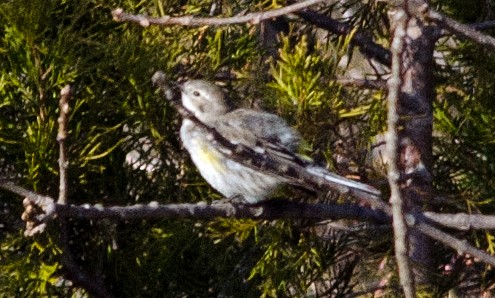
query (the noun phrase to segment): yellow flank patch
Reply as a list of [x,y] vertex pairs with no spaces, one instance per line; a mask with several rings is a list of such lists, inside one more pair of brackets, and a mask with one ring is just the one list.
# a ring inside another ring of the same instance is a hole
[[216,171],[223,172],[225,171],[225,167],[224,165],[221,161],[222,157],[220,153],[215,150],[213,150],[209,149],[207,145],[201,145],[198,154],[200,160],[205,164],[209,165],[215,169]]

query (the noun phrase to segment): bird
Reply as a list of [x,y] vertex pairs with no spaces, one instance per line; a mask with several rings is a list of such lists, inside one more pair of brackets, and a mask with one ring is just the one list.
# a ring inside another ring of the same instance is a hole
[[[297,151],[301,142],[301,135],[282,118],[274,114],[259,110],[242,108],[234,109],[221,88],[212,82],[204,80],[188,80],[180,85],[182,106],[195,116],[202,124],[214,130],[231,143],[235,145],[241,144],[258,152],[269,154],[280,163],[292,164],[296,161],[304,160],[304,169],[309,173],[328,179],[332,182],[352,189],[377,196],[381,192],[370,186],[335,174],[298,155]],[[276,174],[251,167],[234,160],[219,149],[208,132],[196,122],[185,117],[180,128],[180,137],[194,164],[202,176],[211,186],[225,197],[230,198],[241,196],[247,204],[255,204],[268,199],[280,184],[298,184],[294,180]]]

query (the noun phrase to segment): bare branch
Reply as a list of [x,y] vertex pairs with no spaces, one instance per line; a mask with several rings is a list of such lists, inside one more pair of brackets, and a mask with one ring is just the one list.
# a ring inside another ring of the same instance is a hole
[[476,29],[468,25],[463,24],[453,19],[443,15],[436,11],[430,9],[427,14],[428,19],[436,22],[445,29],[458,36],[470,39],[482,45],[487,46],[492,49],[495,49],[495,38],[477,31]]
[[467,26],[469,26],[476,30],[483,30],[490,29],[494,27],[495,27],[495,21],[487,21],[485,22],[477,23],[469,25]]
[[388,125],[386,137],[386,153],[388,173],[388,179],[391,193],[390,202],[392,206],[393,225],[395,242],[395,251],[399,272],[400,280],[405,296],[410,298],[415,297],[414,279],[409,259],[409,247],[408,230],[404,215],[404,210],[402,194],[399,184],[399,180],[401,175],[398,166],[398,147],[399,142],[398,133],[398,126],[399,118],[398,105],[400,94],[401,94],[403,61],[402,57],[404,49],[404,41],[408,19],[409,18],[403,8],[394,10],[392,17],[392,22],[394,26],[394,32],[391,47],[392,59],[391,76],[388,82],[389,87],[388,102],[388,114],[387,119]]
[[458,239],[438,229],[436,229],[429,225],[424,222],[420,222],[414,226],[417,230],[433,239],[437,240],[456,250],[459,255],[468,254],[476,258],[485,263],[495,266],[495,257],[489,254],[482,250],[476,248],[468,243],[467,241]]
[[377,80],[357,79],[338,79],[337,82],[338,83],[344,86],[354,87],[358,87],[367,89],[384,90],[386,87],[386,81],[382,80]]
[[[351,43],[359,47],[360,52],[364,54],[365,56],[376,60],[382,64],[387,66],[391,66],[391,59],[390,52],[382,46],[374,42],[372,38],[364,33],[359,31],[354,33],[351,39]],[[337,21],[329,17],[311,10],[306,10],[295,13],[300,17],[309,23],[338,35],[348,35],[352,33],[355,28],[347,23]]]
[[455,35],[469,39],[470,39],[480,44],[488,47],[495,50],[495,38],[477,31],[475,26],[466,25],[446,16],[435,10],[430,7],[425,1],[421,0],[413,0],[415,1],[410,1],[411,5],[409,5],[409,12],[417,16],[417,17],[426,19],[430,21],[434,21],[441,27]]
[[[257,205],[245,205],[219,204],[207,205],[203,203],[191,204],[159,205],[155,203],[122,207],[82,206],[57,205],[52,198],[40,195],[16,185],[11,182],[0,180],[0,187],[17,194],[25,197],[27,202],[45,204],[51,212],[38,217],[43,223],[58,217],[70,217],[92,219],[113,218],[117,219],[166,218],[192,218],[211,219],[217,217],[264,219],[276,219],[293,218],[304,219],[309,218],[322,220],[327,219],[340,219],[345,218],[367,220],[379,223],[390,223],[390,208],[381,211],[353,205],[339,204],[317,204],[313,205],[282,200],[276,201],[266,201]],[[416,229],[434,239],[461,252],[465,252],[495,267],[495,258],[484,251],[477,249],[465,241],[462,241],[443,232],[424,221],[436,214],[429,212],[427,217],[420,214],[407,214],[407,224],[412,228]],[[494,215],[491,221],[495,221]]]
[[262,21],[278,17],[299,11],[313,5],[320,3],[326,2],[329,0],[306,0],[282,8],[266,11],[249,13],[245,15],[222,18],[209,18],[189,16],[175,17],[169,16],[165,16],[158,18],[149,17],[142,15],[136,15],[125,13],[121,7],[112,11],[113,20],[121,22],[134,22],[146,27],[150,25],[157,25],[168,26],[172,25],[189,26],[204,26],[208,25],[217,26],[236,24],[243,24],[248,23],[253,24],[257,24]]
[[21,217],[22,220],[26,222],[26,229],[24,233],[25,236],[32,236],[37,233],[42,233],[47,225],[43,222],[43,218],[48,217],[50,218],[56,215],[56,206],[54,200],[49,197],[40,195],[17,185],[12,182],[0,179],[0,187],[26,198],[23,201],[23,205],[25,209]]
[[68,163],[66,155],[65,145],[65,141],[67,137],[67,127],[69,108],[68,100],[70,96],[70,85],[66,85],[61,91],[61,94],[59,102],[60,115],[58,119],[58,123],[59,127],[57,136],[57,140],[59,144],[59,164],[60,186],[58,202],[60,204],[67,204],[67,171]]
[[423,215],[430,220],[436,223],[446,227],[453,228],[459,230],[470,230],[491,229],[495,229],[495,215],[469,214],[464,213],[450,214],[442,214],[431,212],[424,212]]
[[[189,16],[176,17],[166,16],[155,18],[142,15],[135,15],[126,13],[120,8],[113,10],[112,15],[114,20],[120,22],[134,22],[146,27],[152,25],[173,26],[171,25],[190,26],[207,26],[205,25],[217,26],[248,23],[253,24],[257,24],[262,21],[293,13],[294,13],[308,22],[329,31],[339,35],[350,35],[354,28],[349,24],[337,21],[331,18],[311,10],[305,10],[310,6],[328,1],[329,0],[307,0],[278,9],[261,12],[255,12],[240,16],[221,18],[209,18]],[[360,51],[369,58],[372,58],[385,65],[390,66],[390,52],[382,46],[376,43],[368,36],[361,32],[355,32],[352,37],[351,42],[359,47]]]
[[24,196],[30,203],[48,206],[49,212],[39,215],[39,222],[46,222],[58,217],[93,219],[113,218],[118,219],[137,219],[149,218],[171,219],[182,218],[211,219],[217,217],[266,219],[311,219],[315,220],[336,219],[355,219],[371,221],[378,223],[390,223],[390,218],[382,211],[356,205],[346,204],[308,204],[295,202],[287,200],[271,200],[252,205],[236,204],[228,203],[224,200],[207,205],[204,201],[197,204],[175,204],[161,205],[156,202],[152,202],[147,205],[120,206],[106,207],[99,205],[92,205],[72,206],[56,203],[53,198],[42,196],[12,183],[0,180],[0,187],[19,195]]
[[44,196],[32,191],[17,185],[13,182],[8,180],[0,179],[0,188],[2,188],[23,197],[27,198],[34,204],[42,206],[46,206],[51,209],[47,213],[52,214],[55,210],[50,208],[49,206],[53,206],[54,201],[52,197]]
[[212,219],[218,217],[260,219],[271,220],[283,218],[286,219],[311,219],[315,220],[330,219],[354,219],[367,220],[380,223],[388,222],[387,216],[383,212],[359,206],[346,204],[307,204],[295,202],[287,200],[267,200],[254,205],[233,204],[225,202],[219,203],[213,202],[210,206],[202,202],[197,204],[179,204],[159,205],[156,201],[146,205],[137,205],[126,207],[112,207],[104,208],[100,206],[72,206],[69,208],[60,207],[57,212],[60,216],[69,217],[75,217],[95,219],[108,218],[128,219],[151,218],[168,219],[183,218],[206,219]]
[[495,266],[495,257],[489,254],[483,250],[478,249],[471,245],[465,240],[460,240],[448,234],[433,226],[425,221],[423,216],[408,214],[406,214],[407,223],[409,227],[416,230],[429,237],[440,242],[449,247],[453,248],[460,254],[467,253],[476,258],[490,265]]
[[[104,286],[101,277],[91,276],[78,265],[74,258],[69,245],[69,236],[67,222],[67,218],[60,218],[60,231],[58,239],[58,244],[62,252],[60,256],[63,267],[67,272],[67,277],[77,285],[82,287],[91,294],[98,297],[113,297]],[[67,174],[68,162],[66,154],[65,143],[67,136],[69,108],[68,102],[70,97],[70,85],[66,85],[60,92],[59,108],[60,108],[58,121],[59,129],[58,127],[57,141],[59,144],[59,170],[60,180],[59,191],[58,206],[67,206],[68,202],[67,194],[68,190]]]
[[[167,218],[182,218],[189,217],[193,218],[198,214],[193,212],[186,216],[183,210],[189,210],[186,204],[177,204],[177,211],[167,211],[169,207],[161,210],[162,206],[171,206],[169,205],[138,205],[123,207],[107,207],[83,205],[84,206],[63,206],[56,204],[53,198],[41,195],[26,189],[17,185],[12,182],[0,180],[0,188],[2,188],[23,197],[32,204],[42,208],[42,216],[38,217],[38,222],[52,220],[55,216],[78,217],[91,219],[106,218],[120,218],[125,219],[154,217]],[[495,229],[495,215],[467,214],[465,213],[447,214],[435,213],[430,211],[422,213],[422,216],[435,223],[446,227],[461,230]],[[357,209],[349,208],[353,205],[337,205],[338,207],[326,204],[316,204],[314,209],[310,212],[304,212],[305,216],[309,216],[314,219],[345,218],[388,222],[388,217],[385,213],[367,208],[357,206]],[[151,213],[139,215],[140,209],[149,209]],[[286,218],[283,205],[281,208],[282,212],[278,218]],[[297,218],[306,218],[302,214],[298,214]],[[335,210],[336,215],[331,213],[331,209]],[[201,206],[201,204],[190,204],[194,206]],[[298,207],[306,208],[307,207],[303,204]],[[212,217],[221,215],[212,213]],[[70,211],[68,209],[76,208],[76,210]],[[235,213],[240,216],[241,212]],[[264,220],[269,218],[262,217]],[[370,215],[366,212],[372,212]],[[266,214],[258,216],[267,216]]]

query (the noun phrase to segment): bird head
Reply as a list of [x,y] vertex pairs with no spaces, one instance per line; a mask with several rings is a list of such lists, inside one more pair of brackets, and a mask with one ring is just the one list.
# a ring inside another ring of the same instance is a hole
[[201,122],[206,123],[211,122],[230,111],[230,108],[226,101],[225,95],[219,86],[215,85],[214,83],[203,80],[189,80],[181,85],[182,99],[182,105],[196,116]]

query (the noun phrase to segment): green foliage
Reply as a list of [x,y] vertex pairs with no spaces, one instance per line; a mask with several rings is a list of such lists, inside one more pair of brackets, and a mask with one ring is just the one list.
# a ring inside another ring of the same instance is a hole
[[[382,101],[383,95],[378,94],[374,98],[368,99],[369,92],[347,90],[343,90],[335,81],[336,74],[342,71],[338,68],[338,64],[348,52],[353,33],[348,36],[338,39],[334,43],[317,41],[309,46],[307,35],[302,35],[301,39],[296,41],[290,36],[282,37],[282,46],[279,59],[271,64],[270,72],[274,80],[266,84],[276,92],[271,98],[273,105],[277,107],[278,113],[295,122],[295,126],[302,132],[304,138],[307,142],[304,150],[318,160],[324,159],[325,163],[332,165],[336,141],[344,139],[340,130],[349,125],[357,127],[359,124],[362,134],[353,141],[365,140],[359,147],[364,150],[373,135],[382,131],[384,122],[385,110]],[[357,154],[353,158],[361,161],[365,159],[354,150]],[[368,118],[376,116],[375,124]],[[356,144],[352,143],[352,147],[356,148]]]
[[65,292],[63,288],[53,287],[61,282],[57,273],[60,267],[55,258],[61,253],[53,244],[42,239],[36,239],[39,241],[28,241],[20,235],[12,234],[2,241],[2,245],[0,249],[0,254],[2,257],[2,273],[0,276],[0,291],[5,294],[10,293],[13,295],[25,295],[27,292],[34,296],[61,295]]
[[308,148],[304,148],[306,152],[313,152],[313,145],[318,148],[328,148],[327,140],[333,137],[328,132],[323,135],[316,132],[325,126],[334,127],[338,118],[337,112],[342,104],[336,87],[328,78],[333,76],[339,59],[343,51],[337,51],[326,57],[322,55],[329,52],[318,42],[310,52],[307,38],[304,34],[299,41],[295,41],[289,36],[282,37],[282,46],[279,59],[271,64],[270,72],[274,80],[266,85],[276,91],[271,98],[278,113],[295,122],[294,124],[303,134]]
[[[349,289],[348,287],[340,288],[338,284],[348,279],[342,277],[342,273],[352,276],[352,272],[355,265],[350,259],[348,263],[343,263],[340,270],[333,271],[328,269],[346,255],[345,246],[349,243],[345,237],[341,238],[337,236],[330,241],[322,241],[313,235],[303,235],[286,223],[279,223],[265,229],[256,244],[263,253],[251,272],[250,279],[258,277],[262,280],[259,286],[264,297],[295,296],[303,296],[309,293],[311,288],[315,283],[329,281],[334,282],[334,289],[325,289],[334,296],[344,295]],[[281,239],[275,242],[271,239]]]
[[[56,197],[58,186],[58,146],[56,141],[59,91],[66,84],[72,84],[73,94],[70,103],[71,109],[68,146],[70,163],[69,170],[69,194],[71,203],[98,202],[108,204],[125,204],[134,200],[126,193],[126,172],[123,166],[124,156],[123,145],[128,139],[124,131],[125,126],[147,130],[149,118],[143,116],[156,107],[156,103],[138,106],[138,98],[153,98],[148,79],[158,64],[165,70],[178,52],[156,47],[160,41],[155,30],[146,31],[113,22],[110,17],[110,8],[116,7],[117,3],[86,1],[19,1],[1,3],[0,80],[0,114],[0,162],[11,170],[8,174],[22,179],[22,183],[28,187]],[[15,245],[24,237],[17,233],[6,236],[3,255],[17,258],[16,263],[2,262],[2,287],[5,294],[20,291],[29,296],[45,295],[64,291],[64,282],[53,283],[54,278],[61,278],[56,256],[58,249],[52,242],[49,233],[23,246]],[[98,232],[93,227],[74,223],[74,231],[88,235],[73,241],[80,260],[91,259],[92,251],[79,242],[85,239],[95,247],[106,246]],[[20,206],[20,201],[7,200],[7,194],[1,193],[1,200],[7,204]],[[43,243],[43,254],[30,249],[31,244],[39,247]],[[6,278],[19,275],[18,279]],[[164,124],[163,118],[156,120]],[[20,209],[13,207],[12,212]]]
[[[493,99],[494,93],[494,84],[491,78],[495,67],[495,57],[492,51],[486,50],[471,42],[446,38],[441,40],[439,48],[443,54],[444,60],[438,71],[438,100],[435,104],[435,129],[438,133],[435,142],[434,152],[437,157],[435,165],[435,181],[440,193],[449,194],[449,204],[444,204],[439,208],[448,212],[459,212],[494,214],[495,182],[494,178],[495,170],[494,163],[495,145],[495,123]],[[460,1],[438,1],[440,6],[451,15],[462,22],[479,22],[491,18],[493,9]],[[471,234],[471,239],[479,247],[493,254],[495,245],[494,234],[490,231],[478,231]],[[477,281],[482,288],[492,285],[494,280],[485,277],[493,275],[490,271],[479,273],[481,278]],[[486,5],[494,4],[487,1]]]
[[[20,184],[56,198],[58,190],[58,145],[56,141],[59,92],[67,83],[72,86],[68,147],[69,165],[69,202],[76,204],[126,205],[156,201],[167,203],[208,201],[218,197],[198,174],[181,148],[177,134],[179,120],[175,113],[153,90],[149,77],[160,68],[173,80],[188,77],[228,80],[226,87],[238,105],[265,106],[283,116],[301,132],[306,141],[304,150],[316,160],[347,174],[369,172],[363,163],[371,141],[385,126],[384,92],[342,87],[335,80],[345,71],[340,64],[344,56],[357,59],[349,36],[336,38],[314,28],[291,20],[290,29],[273,42],[279,49],[275,56],[260,43],[260,25],[208,27],[141,27],[135,24],[114,22],[109,11],[121,6],[125,11],[155,16],[193,14],[200,16],[231,16],[243,12],[278,7],[284,4],[273,1],[222,2],[210,1],[104,1],[100,0],[66,1],[20,0],[0,2],[0,176],[15,177]],[[69,225],[71,250],[82,269],[100,278],[112,293],[120,297],[164,296],[168,297],[225,296],[265,297],[322,295],[333,296],[346,295],[359,288],[359,281],[374,283],[377,277],[388,278],[393,286],[398,281],[388,274],[396,269],[390,259],[390,233],[359,227],[358,232],[345,231],[321,232],[312,223],[284,221],[269,222],[218,219],[210,222],[184,220],[102,221],[70,220]],[[495,66],[494,54],[467,42],[446,40],[438,46],[446,61],[437,68],[438,99],[435,103],[435,182],[439,193],[448,195],[450,204],[438,206],[441,211],[466,211],[492,214],[495,183],[495,124],[493,71]],[[34,238],[25,238],[20,231],[23,224],[18,215],[22,212],[21,199],[0,191],[0,202],[4,211],[0,217],[0,292],[6,296],[71,296],[82,292],[71,285],[59,261],[61,250],[54,242],[59,233],[57,225],[49,226],[45,233]],[[347,1],[326,8],[328,14],[351,13],[347,20],[357,28],[366,29],[380,42],[389,38],[385,3],[378,1]],[[477,20],[486,12],[463,10],[463,1],[439,1],[439,6],[463,20]],[[495,252],[495,238],[491,232],[472,233],[470,239],[489,252]],[[457,283],[456,277],[438,277],[438,294]],[[449,262],[452,253],[439,249],[438,260]],[[316,199],[306,193],[294,191],[294,196],[306,201]],[[480,280],[488,286],[493,282],[488,271]],[[129,162],[129,152],[137,152],[135,163]],[[347,160],[342,167],[336,160],[336,155]],[[381,263],[386,268],[375,272]]]
[[[439,174],[444,176],[443,170],[450,171],[448,180],[460,193],[465,195],[472,207],[478,204],[484,205],[483,201],[490,199],[495,195],[493,186],[495,182],[492,178],[493,173],[493,158],[495,139],[493,132],[495,122],[494,113],[494,107],[492,103],[493,93],[493,82],[489,79],[488,74],[495,66],[495,58],[491,52],[480,51],[469,45],[461,45],[450,53],[447,67],[452,67],[455,72],[451,79],[447,80],[439,87],[441,98],[435,107],[436,128],[442,134],[437,147],[438,153],[441,157],[441,161],[438,165]],[[448,149],[443,145],[448,143]]]
[[[494,93],[494,85],[490,77],[495,67],[495,57],[492,52],[481,50],[476,46],[469,43],[457,43],[457,48],[447,51],[447,62],[441,73],[442,83],[439,87],[439,100],[435,105],[435,127],[439,134],[436,140],[435,153],[438,157],[435,169],[435,175],[437,186],[441,192],[451,194],[452,204],[441,206],[446,211],[490,214],[494,214],[495,184],[495,169],[494,165],[495,147],[495,123],[493,99]],[[472,232],[472,238],[479,247],[491,253],[495,251],[495,237],[491,231]],[[479,281],[484,288],[493,283],[492,279],[483,279]]]
[[[323,43],[317,41],[313,32],[306,33],[297,28],[282,40],[281,56],[266,62],[266,51],[258,44],[258,32],[256,26],[139,28],[136,24],[117,23],[111,20],[110,10],[119,6],[131,12],[155,15],[192,13],[208,15],[213,4],[209,1],[195,1],[179,6],[177,2],[89,1],[24,1],[1,3],[0,87],[0,166],[19,179],[21,184],[55,198],[58,190],[58,145],[56,141],[59,91],[65,84],[72,84],[68,147],[69,162],[69,201],[74,204],[91,203],[122,205],[158,200],[162,203],[202,201],[217,197],[199,176],[180,147],[177,136],[177,118],[162,99],[155,95],[150,83],[151,73],[162,68],[173,81],[181,76],[214,78],[218,73],[232,74],[244,80],[227,85],[239,100],[254,102],[260,97],[299,127],[312,146],[326,150],[331,147],[332,134],[313,134],[320,129],[333,127],[342,116],[353,120],[365,112],[358,99],[350,104],[344,104],[341,95],[346,96],[332,81],[339,61],[348,48],[349,39]],[[102,277],[104,283],[115,295],[128,297],[145,296],[231,296],[241,293],[247,296],[305,295],[313,282],[324,284],[328,278],[338,281],[330,293],[345,293],[352,289],[350,282],[355,262],[341,263],[349,239],[344,236],[331,237],[331,241],[323,241],[289,223],[282,222],[274,224],[245,221],[218,220],[207,224],[188,221],[145,221],[121,222],[73,220],[69,223],[71,250],[81,268],[90,274]],[[30,296],[51,295],[70,296],[81,291],[72,287],[65,276],[58,258],[60,250],[53,241],[57,235],[57,226],[49,227],[46,233],[34,239],[27,239],[17,232],[22,223],[17,219],[8,224],[17,228],[1,234],[2,248],[0,288],[4,294]],[[5,213],[10,218],[23,211],[19,201],[2,192],[0,200],[13,211]],[[245,5],[224,3],[216,13],[230,15],[240,12]],[[125,164],[128,152],[134,150],[140,154],[135,168]],[[252,10],[279,5],[275,3],[250,3]],[[271,72],[260,76],[260,68],[268,71],[271,63]],[[348,269],[335,272],[337,264]],[[155,169],[150,172],[139,170],[149,166]],[[243,92],[244,85],[254,92]]]

